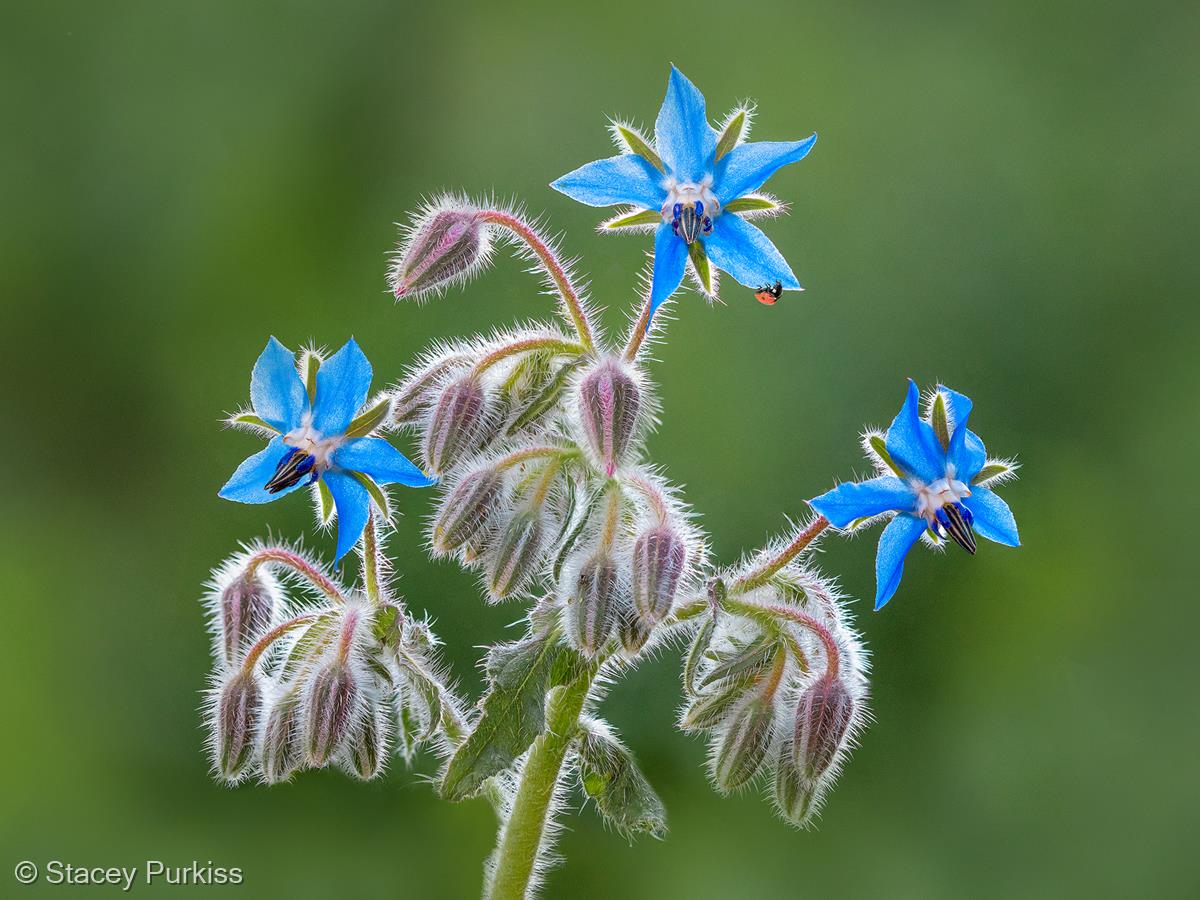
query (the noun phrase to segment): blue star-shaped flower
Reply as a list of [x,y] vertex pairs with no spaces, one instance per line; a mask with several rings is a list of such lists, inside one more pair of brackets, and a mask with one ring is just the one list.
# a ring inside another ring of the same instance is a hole
[[653,148],[633,127],[614,122],[614,134],[624,154],[587,164],[552,183],[553,188],[578,201],[593,206],[629,204],[634,208],[605,223],[603,229],[656,228],[650,315],[680,286],[690,256],[696,281],[708,296],[716,295],[712,266],[724,270],[745,286],[760,292],[760,299],[772,304],[780,289],[803,290],[785,259],[763,232],[743,216],[776,213],[784,207],[771,197],[754,193],[782,166],[804,159],[816,141],[816,133],[803,141],[742,143],[748,131],[751,109],[734,110],[719,134],[708,124],[704,95],[672,65],[666,96],[657,118]]
[[251,383],[252,414],[244,413],[231,417],[230,424],[250,427],[272,437],[266,448],[245,460],[219,492],[220,497],[244,503],[267,503],[306,485],[316,485],[323,521],[328,521],[336,509],[338,526],[336,562],[355,546],[367,523],[372,497],[383,509],[387,497],[377,485],[395,483],[422,488],[436,483],[384,439],[370,436],[387,418],[391,400],[385,400],[357,416],[366,402],[372,378],[371,365],[353,338],[317,369],[315,357],[305,379],[299,374],[294,354],[272,336],[253,368]]
[[981,439],[966,427],[973,403],[963,395],[940,386],[931,411],[933,424],[921,418],[919,391],[910,380],[906,402],[888,430],[885,441],[878,435],[867,435],[867,442],[885,474],[864,482],[846,483],[808,502],[836,528],[892,511],[897,513],[881,534],[876,563],[877,587],[875,609],[883,607],[894,594],[902,577],[904,559],[911,548],[925,532],[938,541],[950,538],[972,554],[976,551],[974,533],[1012,548],[1020,545],[1016,522],[1007,504],[983,484],[1009,477],[1016,466],[1003,460],[989,460]]

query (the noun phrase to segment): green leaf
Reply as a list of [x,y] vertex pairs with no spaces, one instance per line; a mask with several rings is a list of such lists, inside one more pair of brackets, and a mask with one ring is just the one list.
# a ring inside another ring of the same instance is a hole
[[320,521],[322,525],[327,525],[333,518],[335,511],[335,506],[332,495],[324,480],[317,481],[318,488],[319,508]]
[[364,486],[385,520],[391,519],[390,506],[386,493],[374,480],[364,473],[355,471],[348,472]]
[[718,140],[715,153],[714,162],[719,160],[736,146],[742,135],[746,119],[746,111],[742,109],[737,111],[736,115],[731,119]]
[[987,463],[974,478],[971,485],[983,485],[992,480],[1008,473],[1012,471],[1012,467],[1004,463],[995,461]]
[[306,663],[315,661],[334,638],[337,632],[337,617],[331,613],[317,618],[300,634],[280,668],[279,677],[280,683],[285,683],[293,676],[299,673]]
[[571,374],[583,363],[583,359],[574,359],[561,366],[539,394],[530,402],[507,430],[507,435],[512,436],[538,420],[555,406]]
[[736,213],[771,210],[780,208],[780,204],[766,197],[749,195],[731,201],[722,207],[722,211]]
[[667,830],[665,806],[639,768],[629,750],[598,723],[585,724],[577,746],[580,768],[580,777],[585,793],[596,802],[597,809],[606,822],[627,840],[638,834],[646,834],[662,840]]
[[402,619],[399,608],[391,602],[380,604],[376,610],[372,622],[372,634],[380,644],[387,647],[393,647],[398,644],[401,636]]
[[702,241],[697,240],[688,245],[689,254],[705,293],[711,295],[713,290],[711,270],[704,246]]
[[689,695],[696,695],[695,678],[697,669],[710,640],[715,627],[713,617],[706,616],[690,646],[685,661],[683,672],[683,676],[685,692]]
[[484,668],[490,685],[480,703],[481,715],[473,730],[450,759],[439,790],[444,799],[459,800],[478,794],[486,780],[510,767],[517,758],[528,749],[545,725],[546,695],[552,688],[573,682],[588,671],[588,664],[578,653],[564,644],[556,632],[531,636],[516,642],[497,645],[489,652]]
[[377,429],[387,418],[391,409],[391,399],[387,398],[353,419],[346,431],[346,438],[358,438],[369,434]]
[[944,396],[939,390],[935,396],[932,408],[932,426],[942,446],[943,450],[948,449],[950,440],[947,416],[947,411]]
[[885,439],[879,435],[871,435],[869,439],[869,443],[872,449],[887,466],[899,477],[904,478],[904,474],[894,462],[887,451]]
[[661,172],[665,173],[665,167],[658,155],[647,143],[643,137],[628,126],[617,124],[616,129],[629,148],[636,154],[647,160]]
[[663,219],[660,212],[652,210],[639,210],[607,220],[602,227],[606,230],[613,230],[641,226],[662,224]]
[[253,413],[246,412],[231,416],[227,421],[229,425],[238,426],[261,430],[267,432],[278,434],[278,430]]

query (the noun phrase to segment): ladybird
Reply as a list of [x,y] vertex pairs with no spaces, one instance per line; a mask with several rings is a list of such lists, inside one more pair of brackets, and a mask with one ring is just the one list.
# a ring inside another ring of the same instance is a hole
[[780,281],[776,281],[773,285],[765,285],[757,289],[754,294],[755,298],[761,303],[765,305],[775,305],[782,293],[782,285]]

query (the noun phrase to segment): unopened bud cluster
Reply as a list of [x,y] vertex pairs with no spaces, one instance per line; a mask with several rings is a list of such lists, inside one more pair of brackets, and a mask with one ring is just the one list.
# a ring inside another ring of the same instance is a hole
[[[710,735],[710,771],[718,789],[728,792],[742,788],[760,776],[773,780],[776,805],[783,818],[797,825],[809,824],[838,773],[843,759],[866,718],[866,671],[864,655],[856,634],[845,624],[840,598],[833,586],[812,570],[788,566],[769,584],[743,594],[743,612],[763,610],[762,616],[727,615],[717,610],[717,626],[707,622],[698,634],[687,674],[690,701],[681,714],[681,727]],[[780,608],[802,614],[799,623],[777,613]]]
[[[214,638],[214,672],[206,711],[214,773],[231,784],[252,777],[271,784],[286,780],[299,770],[335,764],[356,777],[370,780],[381,773],[393,751],[409,759],[417,743],[434,737],[446,698],[432,654],[435,645],[424,622],[410,621],[397,600],[371,601],[361,592],[343,590],[317,562],[290,547],[256,547],[232,558],[214,573],[207,601]],[[291,564],[291,578],[314,594],[325,589],[324,602],[291,599],[271,568]]]

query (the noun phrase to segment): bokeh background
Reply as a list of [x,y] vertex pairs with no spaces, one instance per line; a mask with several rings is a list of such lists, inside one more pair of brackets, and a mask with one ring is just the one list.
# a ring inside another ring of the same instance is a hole
[[[510,257],[462,292],[425,307],[392,304],[382,278],[396,222],[426,194],[447,188],[519,197],[565,231],[614,327],[623,323],[646,242],[594,234],[599,215],[548,190],[551,178],[609,152],[606,114],[652,123],[673,60],[705,91],[714,117],[746,95],[759,101],[758,139],[822,135],[811,157],[772,180],[794,214],[766,226],[809,290],[766,309],[727,280],[724,307],[684,296],[655,369],[666,411],[651,452],[687,490],[725,563],[761,543],[835,480],[867,470],[856,448],[860,425],[887,423],[909,377],[943,380],[974,396],[977,428],[995,453],[1020,455],[1023,479],[1006,489],[1026,546],[911,557],[902,591],[882,614],[854,606],[874,658],[874,723],[814,832],[791,831],[757,795],[720,799],[706,785],[702,744],[673,730],[679,662],[665,657],[619,686],[605,707],[669,805],[670,838],[628,846],[587,811],[571,817],[547,897],[1180,897],[1200,895],[1196,685],[1195,488],[1197,367],[1199,10],[1195,3],[841,3],[821,9],[789,2],[567,3],[6,3],[0,41],[0,365],[5,481],[0,510],[0,895],[39,896],[10,880],[18,859],[133,866],[147,859],[243,867],[245,897],[473,898],[494,831],[486,802],[446,805],[432,795],[433,759],[366,786],[326,771],[281,788],[225,790],[208,779],[197,710],[209,659],[198,596],[210,567],[252,536],[309,534],[312,514],[300,497],[264,508],[220,503],[215,490],[257,442],[217,424],[246,398],[250,366],[270,333],[292,346],[358,337],[385,381],[431,341],[549,312],[534,283]],[[501,638],[519,611],[484,607],[469,576],[421,556],[418,534],[431,497],[409,491],[394,547],[410,604],[433,612],[464,685],[477,691],[474,646]],[[827,542],[824,562],[856,597],[872,596],[873,539]]]

